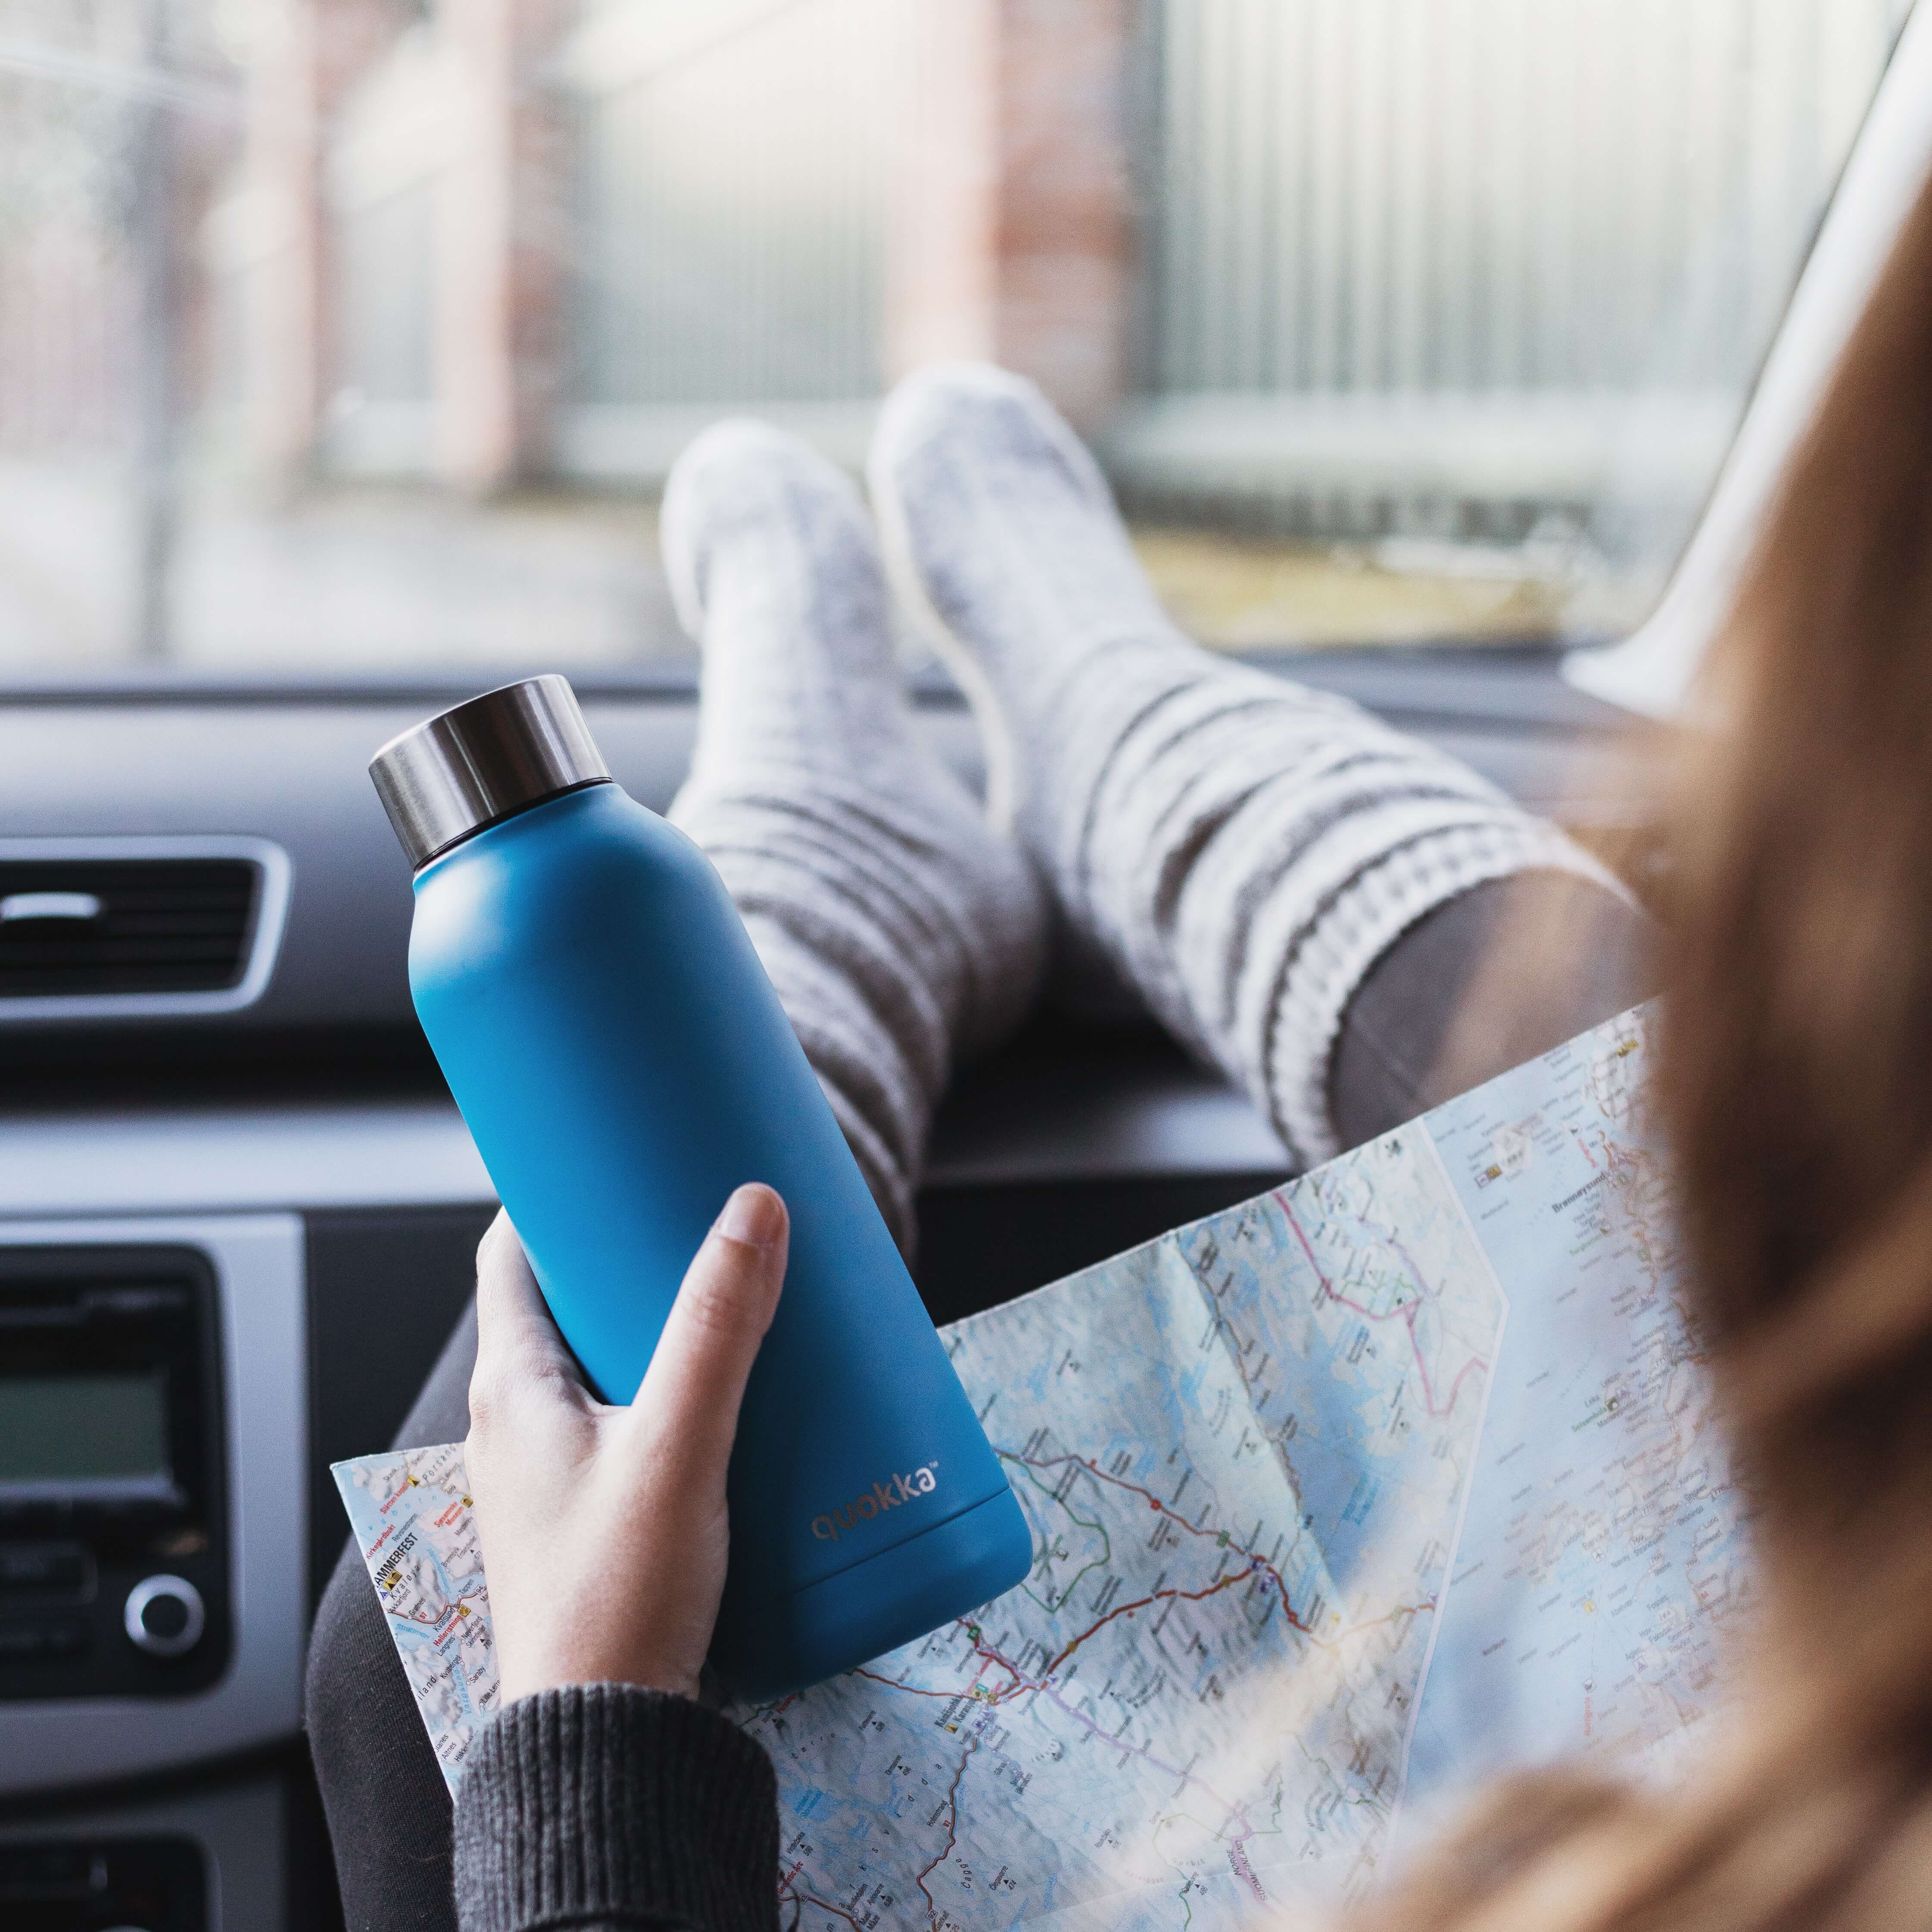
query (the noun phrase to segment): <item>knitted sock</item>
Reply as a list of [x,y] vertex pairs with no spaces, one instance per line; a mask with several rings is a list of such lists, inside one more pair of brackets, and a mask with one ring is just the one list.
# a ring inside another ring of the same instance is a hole
[[1175,632],[1138,567],[1103,479],[1083,446],[1029,382],[988,367],[932,368],[902,383],[884,410],[869,464],[872,500],[892,569],[913,602],[925,604],[988,739],[989,796],[1048,880],[1065,928],[1133,985],[1168,1028],[1246,1086],[1300,1162],[1314,1162],[1339,1150],[1328,1093],[1329,1062],[1346,1008],[1370,968],[1400,934],[1435,908],[1480,882],[1540,868],[1583,876],[1612,893],[1620,890],[1594,860],[1462,764],[1377,722],[1354,704],[1208,654]]
[[930,1111],[956,1060],[988,1047],[1025,1016],[1045,958],[1045,901],[1018,849],[988,831],[979,804],[916,735],[890,638],[888,602],[874,537],[855,489],[802,444],[764,425],[739,421],[710,429],[681,456],[668,483],[660,526],[664,558],[681,622],[702,646],[702,696],[693,768],[669,816],[708,852],[728,888],[889,1224],[908,1250]]

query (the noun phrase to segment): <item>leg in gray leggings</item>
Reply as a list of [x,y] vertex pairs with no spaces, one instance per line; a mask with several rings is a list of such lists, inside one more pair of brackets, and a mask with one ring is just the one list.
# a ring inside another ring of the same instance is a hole
[[[1543,912],[1566,922],[1592,916],[1598,922],[1588,958],[1548,984],[1532,971],[1514,977],[1513,1028],[1501,1037],[1494,1064],[1462,1070],[1477,1080],[1553,1046],[1647,996],[1644,921],[1607,894],[1554,874],[1479,885],[1412,927],[1372,968],[1347,1010],[1330,1081],[1338,1132],[1350,1144],[1383,1131],[1448,1096],[1439,1074],[1460,998],[1478,980],[1492,941],[1522,916]],[[451,1804],[364,1568],[353,1548],[345,1548],[322,1601],[309,1654],[307,1720],[351,1932],[454,1932],[450,1875]],[[476,1349],[473,1312],[460,1320],[397,1439],[400,1447],[458,1440],[467,1433],[467,1385]]]
[[[451,1870],[452,1803],[367,1571],[354,1545],[346,1543],[324,1593],[310,1638],[306,1676],[304,1718],[332,1843],[346,1924],[351,1932],[455,1932]],[[476,1350],[474,1304],[461,1316],[397,1436],[396,1447],[418,1447],[460,1440],[468,1435],[468,1386]]]
[[1407,932],[1370,969],[1348,1006],[1329,1072],[1330,1111],[1340,1144],[1352,1148],[1639,1004],[1654,994],[1651,922],[1622,899],[1568,874],[1533,872],[1480,884],[1438,908]]

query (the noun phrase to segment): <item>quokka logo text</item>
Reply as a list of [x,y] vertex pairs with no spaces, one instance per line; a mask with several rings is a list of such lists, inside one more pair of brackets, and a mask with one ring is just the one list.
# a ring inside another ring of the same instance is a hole
[[842,1532],[912,1500],[915,1496],[931,1493],[936,1489],[935,1463],[920,1466],[908,1474],[896,1474],[890,1480],[874,1483],[870,1491],[830,1514],[817,1516],[812,1520],[812,1529],[815,1539],[838,1541]]

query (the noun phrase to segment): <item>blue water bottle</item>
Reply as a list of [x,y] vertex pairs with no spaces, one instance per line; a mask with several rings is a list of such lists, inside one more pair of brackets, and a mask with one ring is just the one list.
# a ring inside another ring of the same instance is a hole
[[416,872],[410,983],[423,1028],[561,1330],[602,1396],[628,1402],[640,1384],[684,1272],[730,1192],[754,1180],[776,1187],[791,1214],[790,1259],[777,1312],[746,1388],[729,1478],[730,1562],[711,1660],[739,1696],[763,1700],[817,1681],[919,1636],[1017,1584],[1032,1556],[1024,1516],[720,879],[696,845],[613,783],[565,679],[550,675],[517,683],[448,710],[384,746],[370,772]]

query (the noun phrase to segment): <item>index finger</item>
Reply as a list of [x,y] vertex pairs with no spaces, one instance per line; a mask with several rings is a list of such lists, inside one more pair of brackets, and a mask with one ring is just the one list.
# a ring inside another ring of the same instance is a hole
[[481,1242],[478,1252],[476,1300],[478,1346],[472,1386],[494,1390],[573,1369],[572,1358],[544,1300],[520,1240],[506,1212],[501,1210]]
[[746,1381],[776,1310],[788,1258],[789,1216],[780,1196],[768,1186],[753,1183],[735,1190],[692,1264],[668,1316],[632,1408],[634,1431],[661,1449],[667,1442],[679,1459],[721,1470],[730,1449]]

